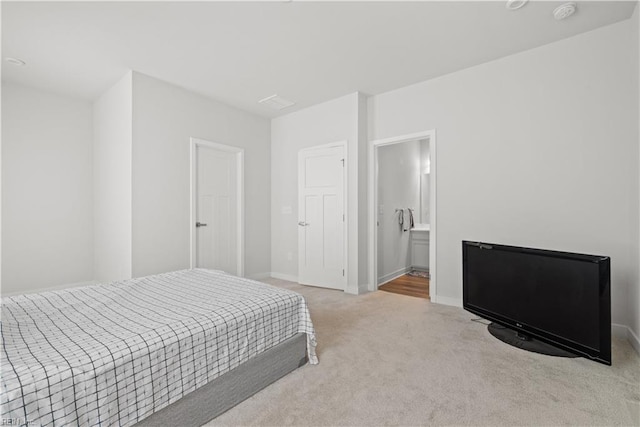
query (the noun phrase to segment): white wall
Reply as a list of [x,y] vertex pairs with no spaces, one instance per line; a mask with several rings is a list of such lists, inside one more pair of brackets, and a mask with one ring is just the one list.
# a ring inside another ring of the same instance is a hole
[[133,73],[133,88],[133,273],[135,277],[180,269],[189,268],[190,244],[190,185],[189,152],[190,136],[245,149],[245,276],[266,275],[270,270],[270,146],[270,121],[228,106],[142,74]]
[[[0,292],[1,294],[2,286],[2,243],[1,245],[2,239],[2,187],[1,183],[2,171],[2,151],[1,134],[0,136]],[[2,122],[1,118],[2,114],[2,102],[0,102],[0,131],[1,133]],[[2,98],[2,86],[0,83],[0,101]],[[1,82],[2,69],[0,66],[0,80]],[[0,6],[0,20],[2,14],[1,12],[2,8]]]
[[637,219],[635,223],[635,231],[633,234],[637,237],[632,247],[632,258],[636,260],[637,269],[635,277],[631,284],[629,295],[629,326],[634,336],[631,341],[636,343],[636,350],[640,351],[640,5],[636,4],[634,14],[631,19],[632,31],[631,32],[635,63],[634,73],[635,93],[637,97],[636,108],[636,118],[637,122],[636,131],[636,146],[638,163],[636,165],[636,181],[638,184],[635,191],[636,195],[635,212],[634,213]]
[[[378,147],[378,280],[379,284],[407,271],[411,264],[410,239],[411,231],[402,231],[409,228],[409,217],[406,208],[412,208],[414,212],[414,222],[419,223],[420,209],[421,141],[412,141],[404,143]],[[395,209],[405,209],[404,216],[404,227],[399,226],[399,214]]]
[[93,280],[92,168],[92,111],[90,103],[61,96],[13,84],[2,84],[2,90],[2,284],[2,293],[25,293],[45,288]]
[[[420,143],[421,146],[420,183],[421,201],[419,222],[423,224],[430,224],[430,149],[429,140],[422,140]],[[429,169],[429,173],[424,174],[425,169]]]
[[[366,137],[361,137],[363,130],[359,123],[361,96],[357,92],[331,101],[276,118],[272,120],[271,139],[272,199],[271,203],[272,215],[272,241],[271,262],[272,272],[282,277],[297,278],[298,272],[298,234],[297,184],[298,180],[297,157],[300,149],[341,141],[347,141],[347,192],[348,196],[347,211],[348,233],[348,277],[347,292],[358,293],[360,282],[366,282],[366,263],[364,272],[360,271],[359,264],[363,255],[366,257],[366,247],[361,249],[361,243],[358,239],[360,219],[359,215],[366,214],[366,209],[358,209],[362,199],[359,195],[359,186],[366,185],[366,178],[364,184],[358,175],[363,172],[358,168],[359,162],[365,165],[364,169],[366,174],[366,161],[361,161],[362,153],[360,147],[366,143]],[[282,213],[285,207],[291,207],[292,214]]]
[[103,282],[132,278],[131,246],[132,226],[132,194],[131,190],[132,150],[132,75],[130,71],[94,103],[94,150],[93,157],[94,173],[93,180],[94,202],[93,208],[95,248],[94,257],[94,273],[96,281]]
[[[369,194],[368,173],[368,148],[369,142],[368,101],[368,97],[361,93],[358,93],[357,131],[358,129],[357,139],[358,143],[357,147],[351,147],[351,153],[357,149],[358,157],[356,166],[358,171],[357,178],[357,206],[354,206],[357,211],[358,229],[357,236],[350,232],[350,239],[357,239],[358,261],[358,273],[357,282],[358,286],[357,293],[363,293],[368,291],[369,285],[375,278],[369,278],[369,252],[368,248],[369,242],[369,229],[368,198]],[[355,289],[351,288],[348,292],[355,292]]]
[[629,290],[636,274],[638,260],[628,251],[634,238],[633,223],[639,219],[633,213],[632,204],[637,202],[637,110],[637,94],[629,89],[634,80],[630,21],[626,21],[568,39],[371,98],[370,102],[371,140],[436,129],[438,149],[437,204],[438,230],[437,286],[438,296],[460,301],[462,296],[461,241],[467,239],[612,256],[612,307],[614,323],[629,324],[628,302]]

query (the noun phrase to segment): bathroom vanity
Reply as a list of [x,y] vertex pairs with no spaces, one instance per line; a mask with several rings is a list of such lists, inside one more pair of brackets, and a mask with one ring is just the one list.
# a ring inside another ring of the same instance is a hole
[[416,224],[416,226],[411,229],[411,267],[420,270],[429,270],[429,248],[430,224]]

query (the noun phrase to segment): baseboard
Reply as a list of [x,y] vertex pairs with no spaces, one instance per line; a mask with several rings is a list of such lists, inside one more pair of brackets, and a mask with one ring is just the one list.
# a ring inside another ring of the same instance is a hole
[[460,299],[447,297],[437,296],[431,296],[431,302],[439,304],[457,307],[462,307],[462,302]]
[[271,277],[271,273],[269,272],[264,272],[262,273],[256,273],[248,276],[247,278],[252,280],[256,280],[258,281],[266,279]]
[[637,336],[632,329],[625,325],[615,324],[611,324],[612,336],[620,338],[626,339],[638,354],[640,355],[640,341]]
[[370,284],[368,283],[360,283],[358,287],[358,294],[364,294],[368,292],[369,292],[370,287],[369,289]]
[[638,336],[634,332],[631,328],[627,328],[628,330],[628,334],[627,338],[631,345],[636,351],[640,356],[640,340]]
[[382,276],[378,278],[378,286],[381,286],[393,280],[406,274],[411,271],[411,267],[407,265],[407,267],[402,268],[393,272]]
[[298,281],[298,277],[296,276],[291,275],[282,273],[275,272],[271,272],[270,275],[271,278],[285,280],[297,283]]
[[624,338],[624,339],[628,338],[628,335],[630,331],[628,327],[625,325],[618,324],[612,323],[611,328],[611,333],[613,337]]
[[2,297],[6,297],[18,295],[31,294],[43,292],[61,290],[80,287],[85,286],[95,285],[99,283],[98,281],[93,280],[89,281],[79,282],[69,284],[65,284],[49,287],[42,288],[32,289],[25,291],[17,291],[6,293],[2,293]]

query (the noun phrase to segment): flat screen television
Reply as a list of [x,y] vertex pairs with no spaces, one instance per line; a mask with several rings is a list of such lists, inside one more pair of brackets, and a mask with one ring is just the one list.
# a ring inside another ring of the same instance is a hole
[[538,342],[546,346],[589,358],[611,366],[610,266],[609,257],[519,247],[479,242],[463,241],[463,308],[494,323],[494,331],[500,328],[515,337],[504,339],[492,331],[492,334],[514,345],[542,353],[546,352],[533,348],[527,348],[526,341]]

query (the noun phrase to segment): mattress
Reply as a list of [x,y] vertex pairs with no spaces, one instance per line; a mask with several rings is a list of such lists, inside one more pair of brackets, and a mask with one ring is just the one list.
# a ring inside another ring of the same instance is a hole
[[192,269],[100,285],[11,297],[2,299],[1,352],[2,380],[0,384],[2,418],[13,424],[58,425],[132,425],[252,358],[299,333],[306,333],[309,363],[317,363],[315,352],[315,334],[304,297],[293,292],[216,271]]

